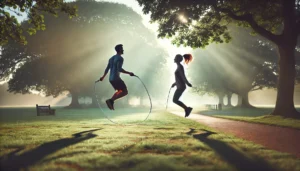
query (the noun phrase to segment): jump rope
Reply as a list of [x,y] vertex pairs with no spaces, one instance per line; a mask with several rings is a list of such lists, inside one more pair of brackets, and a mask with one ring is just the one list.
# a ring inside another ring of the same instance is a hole
[[[139,80],[143,85],[146,91],[149,98],[150,103],[150,107],[149,112],[146,118],[142,121],[140,122],[143,122],[147,120],[150,115],[152,111],[152,101],[148,90],[144,83],[138,76],[134,75],[134,77],[138,78]],[[110,119],[106,114],[102,108],[99,102],[98,95],[97,97],[96,90],[96,86],[97,82],[95,82],[94,87],[94,92],[98,105],[100,109],[104,115],[110,122],[116,124],[120,124]],[[169,97],[172,87],[170,87],[168,94],[166,105],[166,111],[168,107],[168,103]],[[236,146],[237,144],[236,142],[232,140],[232,138],[224,134],[224,133],[222,134],[226,136],[225,137],[229,138]]]
[[[148,90],[144,83],[138,76],[134,75],[133,76],[135,77],[139,79],[139,80],[143,85],[146,91],[149,98],[150,106],[149,111],[147,116],[144,120],[140,121],[143,122],[147,120],[150,115],[152,111],[152,101]],[[116,124],[120,124],[110,119],[106,114],[102,108],[99,102],[99,99],[97,94],[96,93],[96,86],[97,82],[95,82],[94,87],[94,91],[95,97],[97,101],[98,105],[100,109],[104,115],[110,122]]]

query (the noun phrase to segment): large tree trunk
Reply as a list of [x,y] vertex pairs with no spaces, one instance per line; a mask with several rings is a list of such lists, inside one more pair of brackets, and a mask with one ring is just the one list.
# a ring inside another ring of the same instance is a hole
[[278,88],[277,94],[276,105],[274,111],[271,113],[274,115],[278,115],[286,117],[299,118],[300,118],[300,114],[296,111],[294,104],[294,98],[295,76],[295,62],[294,51],[294,47],[290,47],[287,45],[285,46],[283,45],[278,47],[279,49],[280,58],[279,63],[280,70],[279,71],[279,76],[277,90]]
[[237,107],[241,106],[242,104],[242,98],[238,93],[237,97],[238,95],[237,99],[238,97]]
[[249,103],[248,91],[247,91],[240,93],[238,96],[238,104],[237,106],[239,107],[250,108],[254,107]]
[[72,98],[70,105],[69,104],[68,108],[80,108],[81,107],[78,100],[78,94],[75,92],[71,92]]
[[248,97],[249,92],[247,91],[248,92],[243,92],[241,95],[242,99],[242,103],[241,107],[253,107],[249,102],[249,95]]
[[275,110],[271,113],[274,115],[278,115],[286,117],[296,118],[300,118],[300,113],[295,109],[294,102],[294,92],[296,71],[295,70],[295,58],[294,53],[297,42],[297,38],[299,34],[299,28],[297,28],[296,18],[294,10],[295,10],[295,0],[284,0],[282,8],[284,25],[283,31],[282,35],[277,43],[280,56],[279,63],[279,75],[277,96]]
[[224,94],[220,93],[218,94],[219,102],[217,102],[223,106],[224,106]]
[[233,94],[229,93],[227,95],[227,105],[225,106],[231,107],[232,105],[231,101],[232,95]]

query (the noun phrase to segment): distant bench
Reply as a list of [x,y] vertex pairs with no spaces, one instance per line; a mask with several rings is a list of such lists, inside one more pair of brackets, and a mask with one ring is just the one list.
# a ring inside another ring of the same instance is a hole
[[222,110],[222,105],[220,104],[206,104],[205,106],[209,109],[218,110]]
[[45,106],[38,106],[38,104],[36,104],[37,116],[50,115],[55,115],[55,109],[51,109],[50,106],[51,105]]

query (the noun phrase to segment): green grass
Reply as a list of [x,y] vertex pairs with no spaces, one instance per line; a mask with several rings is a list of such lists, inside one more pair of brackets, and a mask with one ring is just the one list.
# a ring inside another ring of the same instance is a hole
[[199,112],[199,113],[204,114],[210,116],[229,119],[234,120],[249,122],[263,124],[278,126],[291,128],[300,129],[300,120],[298,119],[285,118],[280,116],[274,116],[269,114],[274,110],[271,108],[226,108],[221,111],[215,110],[204,110]]
[[228,171],[241,170],[287,170],[300,171],[300,160],[288,154],[267,149],[259,145],[217,132],[194,121],[176,116],[172,114],[160,112],[151,114],[148,121],[140,123],[137,119],[144,119],[145,113],[134,113],[129,110],[123,110],[115,111],[115,115],[108,113],[113,119],[126,124],[120,125],[113,124],[103,117],[98,109],[71,110],[59,108],[56,112],[56,116],[43,116],[37,117],[34,108],[7,108],[0,110],[0,149],[1,169],[8,168],[19,170],[24,169],[40,171],[47,170],[141,170],[203,170],[207,171],[214,170]]

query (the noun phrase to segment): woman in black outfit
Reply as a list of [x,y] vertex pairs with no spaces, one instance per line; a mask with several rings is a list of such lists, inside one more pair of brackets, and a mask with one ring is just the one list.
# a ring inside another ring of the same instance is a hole
[[192,86],[188,81],[185,75],[184,70],[184,69],[181,63],[183,60],[184,59],[186,64],[188,64],[192,59],[192,55],[188,54],[182,55],[179,54],[175,56],[174,61],[177,65],[177,68],[175,72],[175,83],[172,84],[172,87],[177,86],[177,88],[174,94],[173,101],[173,102],[181,107],[185,110],[185,117],[188,117],[190,114],[193,108],[189,107],[186,106],[183,102],[179,101],[179,99],[182,94],[185,90],[187,84],[189,87],[193,87]]

